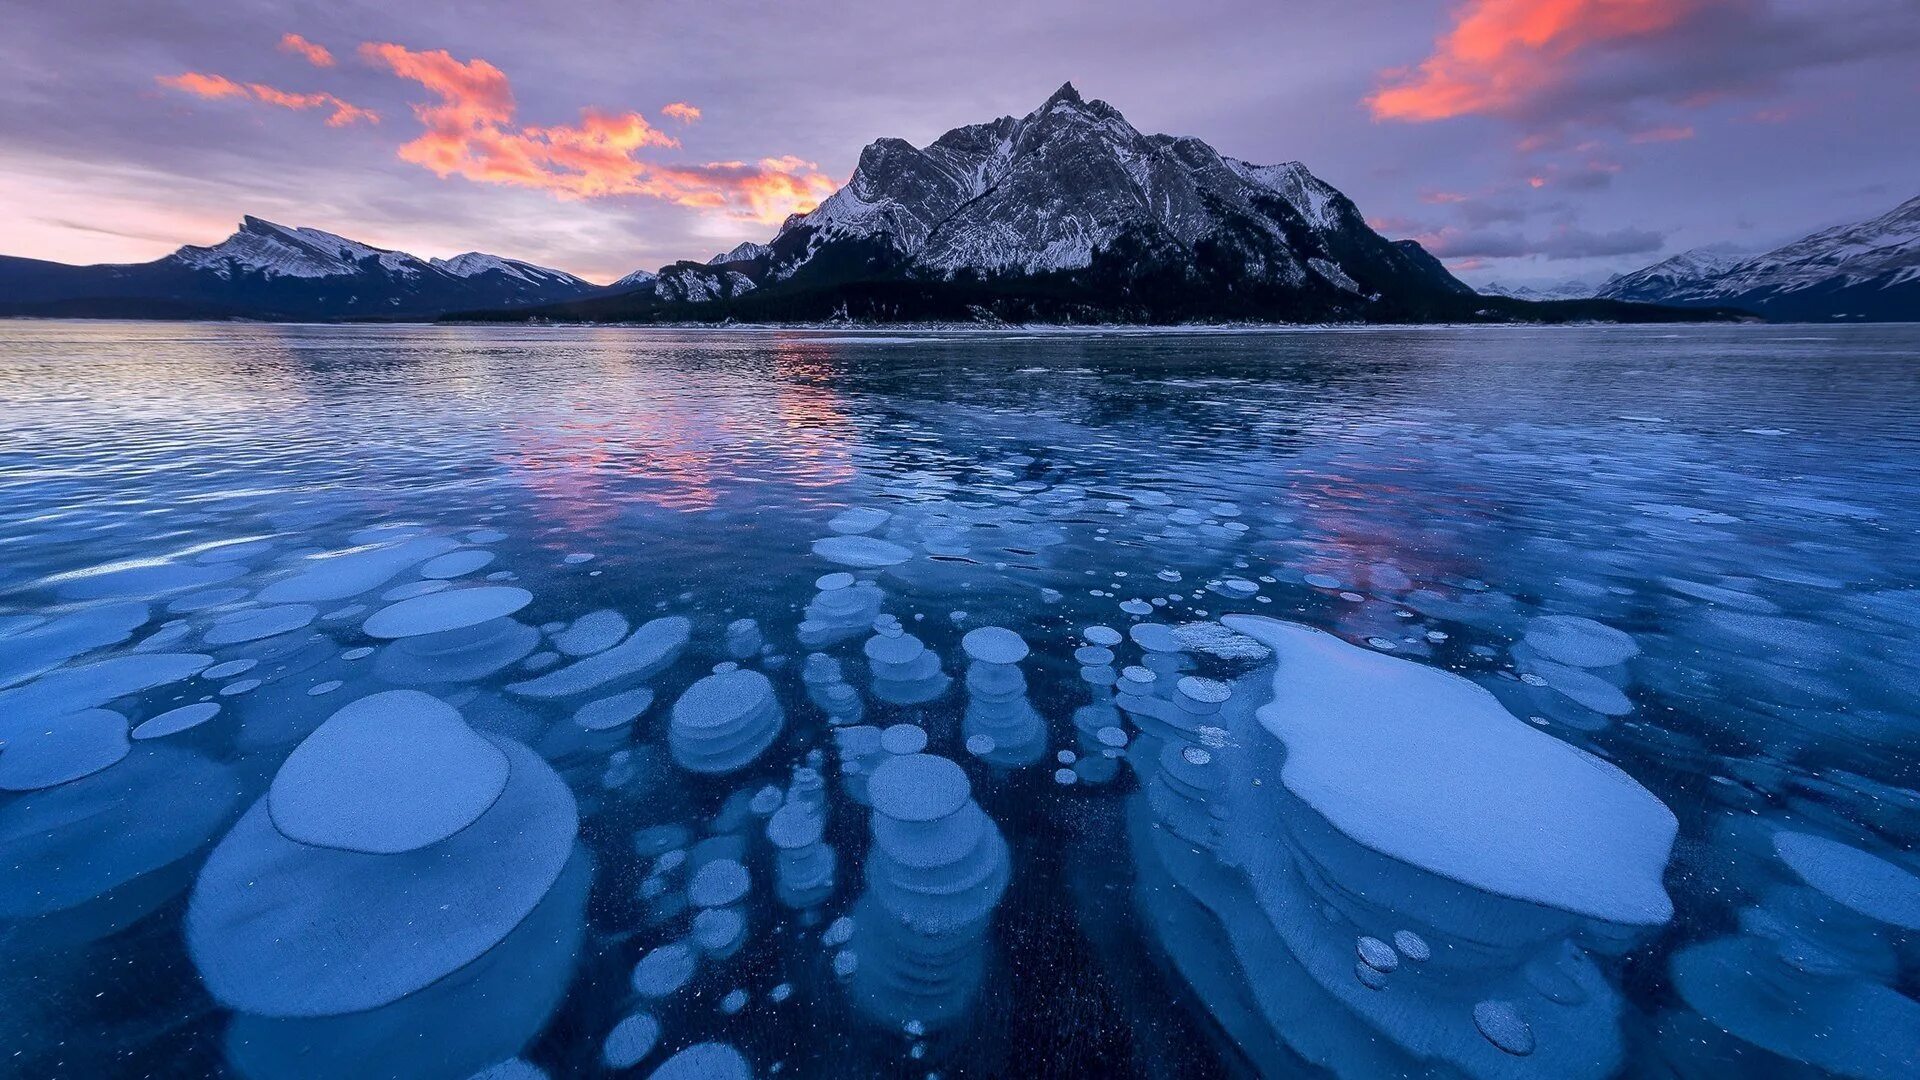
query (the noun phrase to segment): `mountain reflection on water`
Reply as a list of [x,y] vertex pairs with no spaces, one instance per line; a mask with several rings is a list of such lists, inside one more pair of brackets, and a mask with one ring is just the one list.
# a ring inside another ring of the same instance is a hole
[[622,1070],[673,1078],[755,1076],[1913,1077],[1920,1068],[1920,334],[1896,327],[1454,329],[1068,334],[13,323],[0,328],[0,1002],[9,1076],[514,1077]]

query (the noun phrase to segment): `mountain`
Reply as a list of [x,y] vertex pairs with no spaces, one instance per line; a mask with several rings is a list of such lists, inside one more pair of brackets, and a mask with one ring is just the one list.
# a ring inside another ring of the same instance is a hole
[[0,313],[132,317],[233,317],[317,319],[426,317],[453,310],[545,304],[599,293],[601,288],[572,275],[524,262],[473,252],[447,259],[424,260],[410,254],[373,247],[316,229],[290,227],[248,216],[233,235],[213,246],[186,246],[161,259],[149,263],[78,266],[0,256]]
[[1601,286],[1597,294],[1617,299],[1656,302],[1694,290],[1738,265],[1748,257],[1695,250],[1679,254],[1634,272],[1613,277]]
[[1494,281],[1477,286],[1476,291],[1483,295],[1504,297],[1532,301],[1574,300],[1592,298],[1599,288],[1588,282],[1570,281],[1540,285]]
[[1605,297],[1684,306],[1734,306],[1780,321],[1920,321],[1920,196],[1872,220],[1822,231],[1758,256],[1728,259],[1689,253],[1608,282],[1600,294]]
[[1646,309],[1590,300],[1542,306],[1479,296],[1412,240],[1392,241],[1373,231],[1352,201],[1297,162],[1261,166],[1222,155],[1198,138],[1143,134],[1107,103],[1085,99],[1068,83],[1027,116],[956,128],[922,149],[895,138],[867,145],[850,181],[808,214],[791,216],[767,245],[745,244],[710,264],[677,263],[646,288],[498,317],[624,320],[945,320],[1174,322],[1194,320],[1387,321],[1675,317]]

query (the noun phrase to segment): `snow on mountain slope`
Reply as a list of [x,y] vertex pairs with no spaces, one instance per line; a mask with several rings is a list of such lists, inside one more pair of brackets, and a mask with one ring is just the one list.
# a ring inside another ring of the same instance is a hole
[[1608,282],[1600,296],[1683,305],[1722,305],[1755,311],[1774,319],[1830,321],[1836,319],[1920,322],[1920,196],[1874,219],[1824,230],[1757,256],[1733,258],[1691,252]]
[[166,258],[184,268],[207,271],[225,278],[246,270],[268,277],[317,278],[358,273],[364,260],[373,259],[386,272],[410,275],[421,274],[428,264],[406,253],[371,247],[318,229],[289,227],[246,215],[239,230],[220,244],[204,247],[184,246]]
[[1143,134],[1106,102],[1085,99],[1068,83],[1032,113],[954,129],[922,149],[898,139],[881,139],[866,147],[851,181],[809,214],[790,219],[772,243],[768,281],[790,280],[829,264],[840,276],[892,272],[936,280],[987,279],[1086,271],[1104,258],[1130,273],[1221,280],[1221,288],[1239,279],[1316,298],[1308,304],[1333,312],[1376,303],[1387,296],[1470,293],[1423,252],[1411,252],[1373,233],[1351,201],[1296,162],[1265,166],[1225,157],[1199,138]]
[[593,287],[591,283],[566,272],[521,261],[478,252],[467,252],[448,259],[431,259],[430,264],[456,277],[469,278],[488,273],[496,273],[535,286],[560,285],[589,289]]
[[1596,294],[1607,298],[1653,302],[1674,302],[1684,297],[1696,295],[1704,297],[1710,293],[1710,283],[1742,262],[1745,256],[1729,255],[1700,250],[1693,250],[1676,255],[1632,273],[1617,276],[1604,283]]
[[707,262],[709,266],[717,266],[737,262],[745,262],[770,255],[772,251],[770,245],[748,241],[741,243],[729,251],[715,256]]
[[1476,287],[1476,291],[1483,295],[1498,296],[1531,301],[1548,301],[1589,298],[1596,295],[1599,288],[1590,283],[1575,281],[1531,285],[1493,281]]
[[623,290],[635,289],[652,284],[657,280],[658,275],[652,271],[641,269],[628,274],[618,279],[610,285],[608,289]]

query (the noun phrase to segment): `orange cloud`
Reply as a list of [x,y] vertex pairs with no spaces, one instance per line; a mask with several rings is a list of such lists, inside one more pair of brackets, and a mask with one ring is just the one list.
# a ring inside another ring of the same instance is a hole
[[[393,43],[366,43],[359,49],[364,59],[423,86],[436,100],[413,105],[425,131],[398,149],[399,156],[442,177],[457,176],[478,182],[542,190],[566,199],[638,195],[769,223],[814,206],[838,187],[811,163],[793,157],[687,165],[657,164],[635,156],[646,148],[678,148],[680,142],[635,112],[614,114],[586,108],[575,125],[515,126],[516,104],[506,74],[485,60],[458,61],[444,50],[416,51]],[[662,112],[686,120],[672,105]],[[697,109],[676,102],[697,117]]]
[[1436,42],[1434,53],[1415,67],[1386,73],[1387,84],[1365,100],[1375,118],[1417,122],[1433,121],[1473,114],[1510,114],[1520,111],[1532,98],[1569,80],[1582,54],[1659,36],[1683,23],[1717,0],[1468,0],[1456,11],[1452,28]]
[[156,77],[160,84],[204,99],[251,98],[273,106],[296,110],[327,109],[332,110],[325,123],[331,127],[343,127],[357,122],[378,123],[380,117],[373,111],[347,102],[329,93],[302,93],[286,91],[263,83],[239,83],[220,75],[207,73],[189,72],[178,75]]
[[313,42],[296,33],[286,33],[281,39],[278,47],[283,51],[302,56],[314,66],[324,68],[333,67],[336,61],[330,51],[323,46]]
[[701,110],[697,107],[685,102],[672,102],[662,107],[661,111],[663,115],[678,120],[683,123],[691,124],[699,120],[702,115]]

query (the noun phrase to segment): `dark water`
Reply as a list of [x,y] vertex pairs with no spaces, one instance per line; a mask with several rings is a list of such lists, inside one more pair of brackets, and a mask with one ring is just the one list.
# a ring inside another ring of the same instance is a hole
[[[1902,328],[1631,328],[1062,336],[14,323],[0,328],[0,1073],[23,1076],[465,1077],[506,1060],[492,1075],[793,1076],[1913,1076],[1920,1054],[1920,333]],[[1324,718],[1333,754],[1312,767],[1306,724]]]

